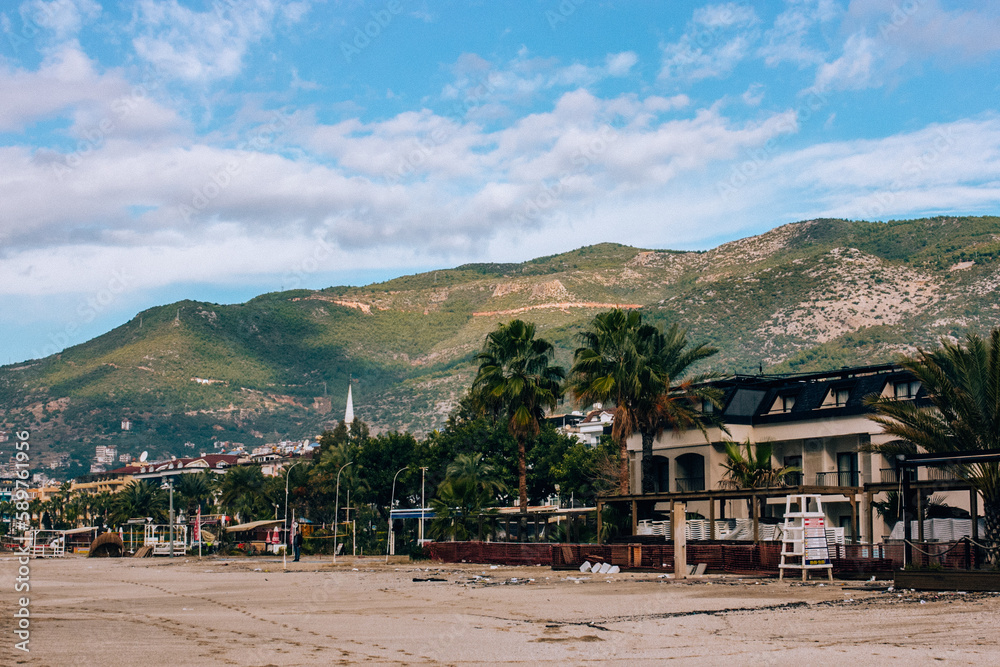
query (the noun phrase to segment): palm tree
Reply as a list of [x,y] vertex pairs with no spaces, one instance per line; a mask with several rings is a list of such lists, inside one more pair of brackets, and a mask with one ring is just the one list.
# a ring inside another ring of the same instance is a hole
[[[748,440],[741,444],[731,441],[724,441],[727,460],[719,464],[725,469],[724,478],[720,483],[720,488],[731,489],[754,489],[780,487],[785,485],[789,476],[801,472],[801,468],[794,466],[773,467],[772,462],[773,448],[771,442],[761,442],[754,445]],[[764,498],[758,498],[759,506],[759,515],[763,515],[764,505]],[[747,499],[748,511],[752,513],[751,499]]]
[[[899,439],[883,445],[870,445],[871,450],[890,455],[921,450],[930,453],[964,452],[1000,449],[1000,327],[992,331],[988,341],[973,332],[967,335],[964,344],[943,339],[940,349],[929,351],[920,348],[915,355],[901,360],[900,364],[921,383],[932,406],[921,406],[912,401],[885,397],[871,397],[866,403],[875,410],[869,418],[882,426],[884,432]],[[953,466],[955,473],[966,481],[982,496],[985,519],[985,539],[988,561],[993,564],[1000,562],[1000,461]]]
[[472,394],[481,410],[505,419],[509,431],[517,442],[519,499],[522,527],[527,513],[526,442],[539,432],[545,409],[555,407],[561,395],[560,383],[565,374],[563,368],[552,364],[555,349],[548,341],[535,337],[535,325],[514,319],[507,324],[501,324],[487,336],[482,352],[478,356],[479,368],[472,387]]
[[498,472],[491,464],[483,462],[483,456],[480,452],[473,454],[461,454],[446,468],[446,477],[439,487],[437,496],[430,501],[436,516],[430,528],[432,537],[466,541],[470,536],[470,521],[480,514],[486,509],[495,505],[496,493],[506,491],[505,485],[497,479]]
[[647,330],[645,344],[642,348],[646,361],[642,371],[643,385],[652,391],[641,396],[635,407],[636,423],[642,439],[642,493],[652,493],[655,489],[653,450],[653,442],[667,428],[679,431],[697,427],[708,440],[707,425],[717,425],[729,433],[715,413],[697,409],[697,404],[721,407],[722,391],[705,384],[715,374],[701,374],[691,377],[685,377],[692,365],[716,354],[718,350],[705,344],[699,344],[688,349],[686,333],[675,322],[665,334],[658,329],[651,332]]
[[717,350],[702,344],[687,350],[686,333],[675,324],[665,333],[658,327],[643,323],[641,313],[636,310],[613,309],[595,316],[588,330],[581,334],[582,346],[576,350],[571,375],[571,388],[577,400],[585,403],[612,401],[616,407],[611,436],[619,447],[619,493],[628,495],[630,487],[627,448],[627,439],[638,430],[642,436],[643,458],[643,492],[653,491],[652,446],[655,439],[667,426],[678,429],[697,427],[703,431],[712,418],[694,409],[694,400],[699,399],[718,404],[719,396],[717,390],[700,385],[708,376],[681,379],[692,364],[715,354]]
[[111,508],[111,524],[123,523],[130,518],[137,518],[152,517],[155,522],[164,522],[168,520],[167,511],[168,500],[166,492],[156,484],[145,480],[133,480],[114,496]]
[[270,507],[270,502],[265,489],[266,481],[259,466],[237,466],[228,470],[224,476],[219,488],[220,494],[220,504],[241,521],[250,521],[269,513]]
[[195,514],[198,507],[205,507],[213,497],[217,483],[215,474],[204,470],[200,473],[180,475],[175,486],[175,490],[186,504],[186,515],[190,521]]

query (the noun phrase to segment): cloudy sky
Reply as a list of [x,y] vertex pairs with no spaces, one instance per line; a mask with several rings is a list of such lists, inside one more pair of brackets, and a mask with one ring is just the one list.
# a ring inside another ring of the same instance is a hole
[[1000,203],[1000,7],[992,0],[791,0],[752,4],[578,0],[491,2],[208,0],[31,0],[3,3],[0,25],[0,364],[44,356],[108,330],[145,308],[183,298],[232,303],[278,289],[366,283],[397,275],[473,261],[519,261],[605,240],[656,248],[699,249],[817,215],[876,220],[944,213],[997,214]]

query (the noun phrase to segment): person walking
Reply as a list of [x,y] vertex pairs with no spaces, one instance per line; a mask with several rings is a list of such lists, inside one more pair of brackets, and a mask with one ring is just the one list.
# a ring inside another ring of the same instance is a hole
[[299,531],[297,531],[294,536],[293,541],[294,557],[293,562],[298,562],[300,559],[301,548],[303,541],[302,533]]

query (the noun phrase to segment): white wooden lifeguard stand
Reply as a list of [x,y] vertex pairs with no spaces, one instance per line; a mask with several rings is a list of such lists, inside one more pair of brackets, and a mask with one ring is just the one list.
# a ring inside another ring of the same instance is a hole
[[[784,571],[790,569],[801,570],[802,580],[806,582],[809,570],[826,570],[830,581],[833,581],[832,564],[826,539],[825,526],[825,519],[819,494],[793,494],[786,497],[781,558],[779,569],[779,580],[783,579]],[[816,511],[808,511],[810,499],[815,503]],[[792,505],[797,505],[797,511],[792,510]]]
[[[160,525],[147,523],[144,527],[144,546],[149,546],[153,556],[171,556],[171,545],[169,537],[169,525]],[[173,556],[184,556],[186,552],[186,526],[175,525],[175,535],[179,535],[180,539],[174,539],[173,546]],[[160,535],[161,529],[166,539]]]

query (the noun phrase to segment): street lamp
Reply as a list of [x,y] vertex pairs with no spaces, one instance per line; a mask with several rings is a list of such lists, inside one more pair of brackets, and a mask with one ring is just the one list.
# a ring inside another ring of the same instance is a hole
[[[291,541],[291,535],[288,529],[288,505],[289,483],[290,473],[291,469],[303,462],[300,460],[294,463],[287,469],[286,474],[285,499],[284,506],[284,517],[283,521],[286,532],[286,540]],[[286,544],[283,553],[283,568],[287,570],[287,553],[289,544]]]
[[421,547],[423,546],[424,538],[425,507],[426,506],[425,499],[425,473],[428,467],[421,467],[422,474],[421,493],[421,517],[420,521],[418,542]]
[[338,471],[336,485],[335,508],[335,512],[333,525],[334,529],[334,553],[333,562],[336,563],[337,551],[338,550],[337,539],[338,530],[337,525],[339,517],[339,481],[341,472],[354,461],[350,461],[342,466]]
[[161,489],[169,489],[169,541],[169,556],[171,559],[174,555],[174,520],[173,497],[173,478],[167,478],[161,486]]
[[392,484],[391,498],[389,508],[388,530],[387,535],[386,564],[388,564],[388,560],[390,548],[392,541],[393,525],[391,512],[394,504],[394,490],[397,476],[403,471],[408,469],[409,466],[402,468],[395,473]]

